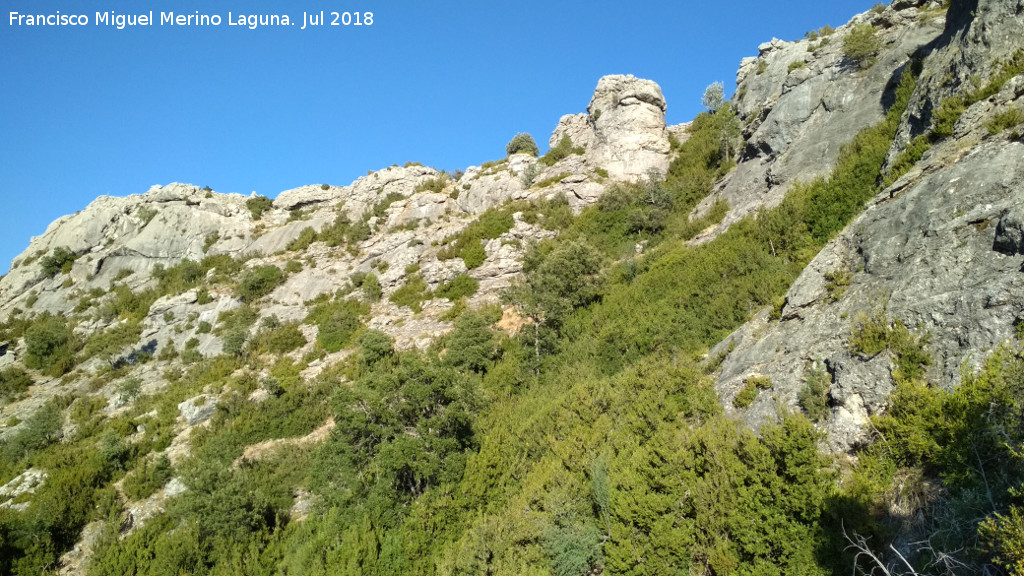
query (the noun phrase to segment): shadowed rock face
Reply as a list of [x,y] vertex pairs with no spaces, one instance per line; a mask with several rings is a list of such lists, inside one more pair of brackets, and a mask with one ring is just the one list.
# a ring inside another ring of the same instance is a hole
[[[1015,334],[1015,326],[1024,316],[1024,220],[1020,208],[1024,203],[1024,145],[1006,132],[991,134],[987,127],[995,115],[1012,107],[1024,107],[1024,77],[1010,79],[997,94],[971,105],[956,122],[954,135],[933,146],[912,170],[876,196],[864,213],[819,253],[790,289],[779,321],[770,321],[766,310],[718,346],[716,352],[735,346],[725,360],[716,386],[727,408],[749,374],[766,374],[774,385],[739,415],[754,427],[774,418],[780,408],[797,409],[797,399],[812,363],[826,368],[832,379],[829,395],[830,413],[822,423],[830,450],[843,451],[863,440],[869,415],[884,410],[893,386],[893,362],[886,351],[868,360],[851,351],[851,327],[858,314],[883,314],[886,319],[897,319],[918,334],[928,334],[926,349],[931,358],[928,378],[945,389],[958,385],[962,369],[975,370],[988,352]],[[925,111],[944,98],[973,91],[978,83],[949,84],[936,78],[989,78],[999,61],[1024,45],[1024,4],[1015,1],[981,0],[973,15],[964,2],[954,2],[945,31],[931,46],[912,103],[901,122],[903,136],[925,132],[931,126]],[[827,275],[838,271],[849,273],[850,283],[843,296],[833,301]],[[898,139],[889,158],[900,150]]]
[[[788,42],[776,39],[760,45],[758,56],[744,59],[737,74],[737,88],[734,104],[744,128],[745,146],[738,166],[695,211],[703,215],[719,198],[728,201],[730,209],[720,230],[761,207],[776,205],[795,181],[808,181],[828,173],[836,166],[841,146],[860,130],[882,120],[902,71],[913,55],[925,49],[943,33],[944,18],[941,13],[924,13],[909,3],[888,7],[882,14],[867,13],[856,16],[846,25],[819,39]],[[855,25],[870,21],[885,46],[870,69],[862,70],[843,55],[843,39]]]

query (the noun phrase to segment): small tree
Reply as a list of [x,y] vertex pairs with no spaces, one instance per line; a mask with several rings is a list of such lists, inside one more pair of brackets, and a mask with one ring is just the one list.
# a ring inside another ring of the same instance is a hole
[[710,111],[714,112],[724,103],[724,84],[721,82],[715,82],[707,87],[702,98],[702,105]]
[[526,133],[518,133],[513,138],[506,146],[506,153],[510,156],[519,153],[524,153],[536,157],[539,153],[539,148],[530,134]]
[[881,48],[881,41],[878,37],[873,26],[867,23],[857,24],[843,39],[843,54],[863,69],[869,68],[875,61],[875,56]]

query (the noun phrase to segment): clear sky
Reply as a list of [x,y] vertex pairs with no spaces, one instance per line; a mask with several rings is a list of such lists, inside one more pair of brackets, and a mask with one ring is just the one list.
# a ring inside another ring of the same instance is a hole
[[[731,94],[740,58],[757,55],[757,45],[774,37],[791,40],[825,24],[839,26],[872,5],[871,0],[748,0],[520,1],[301,0],[290,2],[205,0],[2,0],[0,46],[0,274],[54,218],[83,209],[95,196],[143,193],[152,185],[184,181],[221,192],[257,193],[272,197],[284,190],[315,182],[345,185],[369,171],[411,160],[451,171],[504,156],[504,145],[519,131],[532,133],[543,150],[561,114],[584,112],[598,79],[605,74],[632,74],[659,82],[667,99],[669,125],[689,121],[700,111],[700,99],[707,84],[722,80]],[[372,25],[324,26],[300,30],[304,14],[343,11],[373,12]],[[53,14],[85,14],[87,26],[12,25],[10,13]],[[156,23],[122,29],[96,23],[96,11],[147,15],[152,9]],[[293,27],[229,26],[229,12],[236,21],[240,10],[245,14],[288,14]],[[221,26],[160,26],[160,13],[220,15]]]

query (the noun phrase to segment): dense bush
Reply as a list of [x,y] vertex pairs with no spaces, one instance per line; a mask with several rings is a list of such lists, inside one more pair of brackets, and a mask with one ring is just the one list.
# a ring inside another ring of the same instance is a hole
[[312,308],[305,319],[306,323],[314,324],[318,326],[317,342],[328,352],[336,352],[352,343],[352,338],[363,326],[361,318],[369,312],[368,307],[355,300],[347,299],[318,304]]
[[263,265],[249,271],[242,277],[238,289],[238,293],[243,302],[250,303],[270,293],[286,279],[281,269],[273,265]]
[[524,153],[536,157],[539,153],[539,149],[532,136],[526,133],[518,133],[513,138],[506,146],[506,153],[509,157],[514,154]]
[[24,360],[26,367],[43,371],[52,376],[61,376],[72,368],[75,362],[74,358],[80,344],[74,334],[71,327],[65,318],[44,313],[35,319],[25,332],[26,351]]
[[252,216],[253,220],[260,220],[265,212],[271,209],[273,204],[272,200],[266,197],[259,195],[248,198],[246,202],[246,205]]
[[59,273],[66,273],[70,272],[71,266],[78,256],[65,246],[58,246],[40,260],[40,264],[44,275],[51,278],[55,276]]
[[538,161],[545,166],[551,166],[572,154],[581,155],[585,153],[584,149],[580,147],[574,147],[569,135],[564,135],[554,147],[553,147],[543,156]]
[[862,23],[853,27],[843,39],[843,54],[861,68],[869,68],[874,62],[875,56],[881,48],[882,44],[873,26],[867,23]]
[[31,377],[23,370],[17,367],[11,367],[0,370],[0,405],[6,404],[17,399],[34,383]]

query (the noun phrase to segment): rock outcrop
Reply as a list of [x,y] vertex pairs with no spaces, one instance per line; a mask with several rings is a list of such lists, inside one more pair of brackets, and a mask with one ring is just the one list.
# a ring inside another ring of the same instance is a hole
[[[912,56],[924,53],[943,32],[944,19],[940,11],[924,11],[905,3],[890,6],[881,14],[870,12],[855,17],[847,24],[814,40],[788,42],[775,39],[760,46],[758,57],[744,59],[737,74],[736,111],[742,124],[745,143],[738,166],[695,211],[703,215],[719,199],[725,199],[731,206],[721,229],[763,206],[775,206],[795,181],[808,182],[831,171],[835,167],[841,148],[857,131],[881,121],[892,98],[892,91]],[[884,47],[869,70],[862,71],[842,53],[843,39],[855,25],[864,22],[874,23]],[[883,26],[883,22],[900,24]]]
[[[933,146],[911,171],[879,193],[862,215],[820,252],[791,287],[777,322],[765,311],[731,336],[712,353],[733,349],[724,360],[717,387],[727,407],[747,376],[755,372],[769,376],[774,386],[739,414],[754,427],[775,417],[780,406],[793,408],[813,364],[827,369],[832,382],[828,394],[830,413],[820,425],[828,434],[829,449],[842,452],[863,439],[868,416],[884,410],[892,388],[894,364],[888,352],[867,359],[850,347],[852,326],[867,317],[898,321],[920,335],[928,334],[926,350],[931,357],[930,380],[948,389],[958,384],[962,369],[975,370],[987,352],[1015,335],[1015,325],[1024,318],[1024,287],[1020,207],[1024,202],[1024,145],[1005,132],[993,134],[987,127],[998,112],[1024,105],[1024,82],[1020,76],[1007,82],[999,92],[970,106],[960,117],[953,135]],[[922,77],[900,128],[904,135],[920,134],[929,128],[920,111],[935,108],[941,99],[975,90],[978,82],[965,82],[954,89],[933,80],[951,66],[962,76],[987,78],[1001,58],[1024,38],[1024,20],[1011,3],[992,0],[976,4],[977,17],[963,23],[962,5],[954,2],[945,31],[924,61]],[[919,14],[902,2],[875,18],[902,7],[919,23]],[[989,55],[989,47],[1003,47]]]

